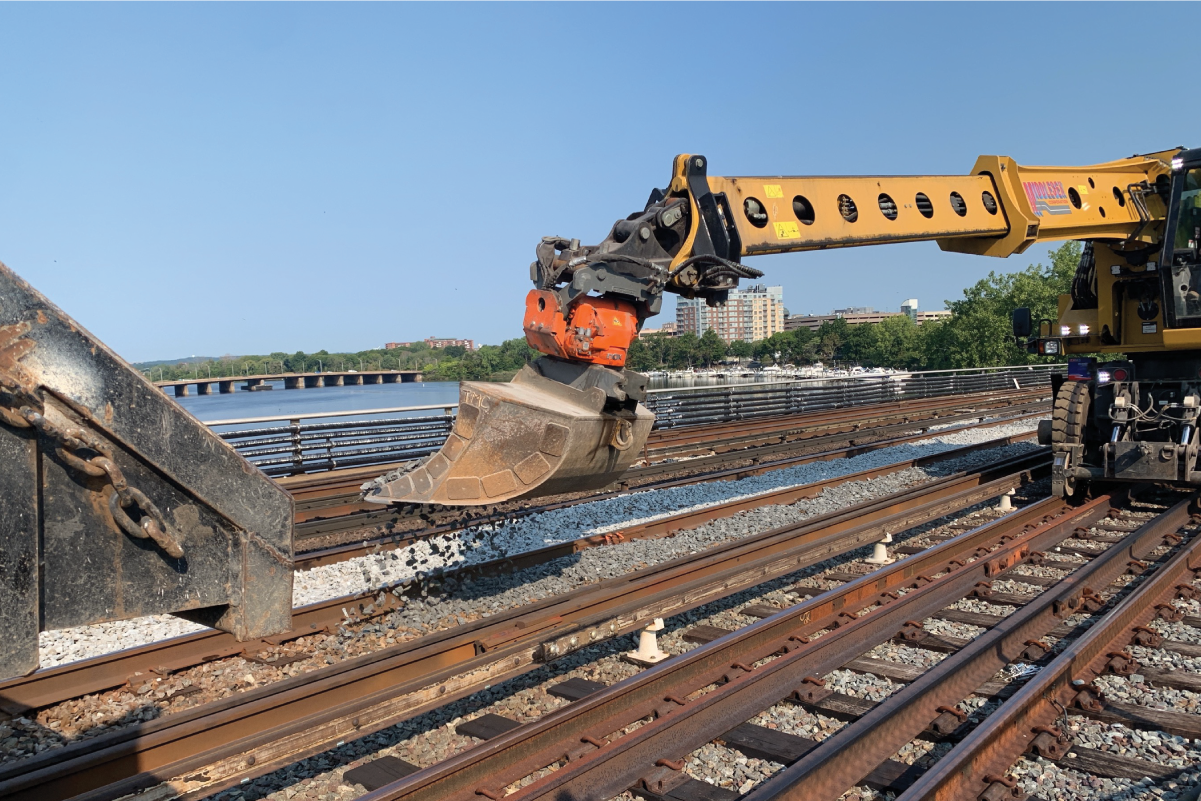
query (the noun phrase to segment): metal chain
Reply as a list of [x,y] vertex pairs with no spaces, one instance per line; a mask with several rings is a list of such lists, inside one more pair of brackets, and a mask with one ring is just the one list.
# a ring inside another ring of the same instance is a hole
[[[34,428],[52,442],[60,459],[71,468],[92,478],[106,478],[113,489],[107,506],[117,526],[132,538],[152,540],[168,555],[176,559],[183,557],[184,551],[178,540],[170,531],[160,510],[141,490],[131,487],[113,459],[111,450],[95,436],[78,425],[60,429],[42,414],[40,401],[22,385],[0,370],[0,420],[14,428]],[[139,521],[135,521],[127,510],[135,506],[144,513]],[[92,451],[95,455],[84,458],[78,451]]]

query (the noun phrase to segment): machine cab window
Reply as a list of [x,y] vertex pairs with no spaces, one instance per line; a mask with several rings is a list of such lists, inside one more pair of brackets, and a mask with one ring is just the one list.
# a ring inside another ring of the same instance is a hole
[[1167,260],[1169,288],[1169,296],[1177,325],[1187,327],[1201,326],[1201,242],[1201,167],[1196,167],[1177,175],[1173,193],[1175,213],[1167,243],[1171,250],[1171,258]]

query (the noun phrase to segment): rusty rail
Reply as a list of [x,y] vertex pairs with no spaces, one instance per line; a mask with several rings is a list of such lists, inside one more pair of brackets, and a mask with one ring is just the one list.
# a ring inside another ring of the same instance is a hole
[[[948,801],[978,797],[995,782],[1000,784],[1016,759],[1031,747],[1038,734],[1036,728],[1050,729],[1063,710],[1083,704],[1103,702],[1099,692],[1088,698],[1093,680],[1109,671],[1112,653],[1123,651],[1136,627],[1146,625],[1156,614],[1158,604],[1169,602],[1180,584],[1188,584],[1201,569],[1201,537],[1194,536],[1191,540],[1018,691],[980,727],[966,737],[902,795],[903,801],[922,799],[944,799]],[[1151,524],[1160,536],[1175,532],[1170,521],[1158,526],[1158,520]],[[1180,505],[1172,510],[1175,524],[1181,525],[1188,512]],[[1131,658],[1126,666],[1137,672],[1137,663]],[[1066,752],[1064,741],[1056,744]]]
[[[864,715],[827,739],[795,763],[771,778],[746,796],[747,801],[833,801],[924,730],[940,715],[939,709],[954,707],[1011,662],[1019,659],[1028,642],[1040,640],[1066,618],[1085,607],[1086,602],[1127,571],[1130,562],[1144,560],[1188,521],[1193,499],[1187,499],[1140,528],[1039,595]],[[979,794],[958,781],[954,792],[940,794],[947,799],[972,798]],[[979,726],[986,732],[993,732],[998,724],[992,717]],[[987,789],[980,772],[973,772],[979,784],[974,786],[980,791]],[[1032,683],[1048,686],[1053,679],[1040,675]],[[956,761],[948,769],[962,777],[962,764]],[[1011,735],[1031,739],[1029,726]],[[1152,609],[1135,601],[1137,609]],[[1068,648],[1081,653],[1079,643]],[[1082,651],[1096,657],[1091,648]],[[1067,685],[1071,676],[1059,680]],[[1008,764],[997,772],[1002,776]]]
[[[752,451],[717,454],[683,462],[664,462],[628,472],[616,489],[604,490],[591,495],[541,503],[534,506],[519,502],[504,504],[493,512],[478,514],[459,509],[440,513],[427,507],[415,507],[404,512],[358,501],[358,493],[342,495],[343,502],[338,504],[334,497],[316,498],[298,502],[296,538],[302,549],[304,540],[327,536],[331,533],[420,519],[425,526],[367,538],[361,542],[307,551],[297,557],[298,568],[304,569],[364,554],[379,545],[396,543],[412,537],[429,537],[471,525],[482,525],[566,507],[582,502],[599,501],[624,494],[632,489],[648,490],[742,478],[810,462],[846,458],[901,444],[972,429],[1015,423],[1046,415],[1045,411],[1028,412],[1022,408],[1016,416],[957,426],[930,434],[926,429],[915,434],[765,462],[768,456],[831,442],[846,442],[850,437],[845,434],[820,436],[805,440],[758,447]],[[920,423],[907,423],[865,431],[866,436],[919,428]],[[978,412],[938,419],[944,422],[979,418]],[[760,462],[740,467],[722,467],[732,462]],[[654,476],[668,476],[687,471],[687,476],[655,480]],[[433,516],[431,522],[419,517],[424,514]],[[1013,439],[1034,438],[1031,433]]]
[[[322,751],[340,740],[362,737],[482,688],[531,670],[547,658],[575,649],[574,642],[603,640],[639,629],[647,618],[677,614],[874,541],[885,531],[900,531],[1003,493],[1046,465],[1046,454],[1034,453],[985,471],[955,476],[819,518],[719,546],[703,553],[647,568],[451,630],[438,633],[159,720],[48,751],[0,770],[0,797],[46,801],[94,792],[96,797],[114,797],[202,767],[207,793]],[[1044,502],[1011,517],[1030,522],[1063,505]]]
[[[1107,495],[1075,510],[1053,499],[961,535],[656,666],[549,715],[363,797],[369,801],[470,801],[480,795],[520,801],[531,799],[608,798],[644,781],[651,787],[663,770],[698,748],[804,686],[806,677],[821,677],[898,632],[906,621],[928,618],[953,601],[968,595],[978,582],[1000,574],[1108,512],[1111,500]],[[558,760],[566,752],[571,758],[550,774],[506,795],[506,788]],[[636,730],[612,740],[606,738],[640,720],[647,721]]]
[[[238,642],[231,636],[213,629],[52,668],[0,682],[0,709],[16,714],[125,684],[137,672],[171,673],[216,659],[249,654],[334,627],[344,620],[344,609],[360,621],[388,613],[396,607],[398,595],[414,595],[428,589],[428,581],[408,581],[366,593],[340,597],[295,609],[292,629],[267,641]],[[871,478],[915,466],[931,464],[1014,441],[1012,436],[804,485],[679,514],[664,519],[630,526],[615,534],[590,536],[475,565],[432,574],[432,582],[451,577],[494,575],[538,565],[594,547],[602,547],[614,541],[659,537],[767,503],[781,503],[815,495],[830,487]],[[908,497],[952,493],[979,483],[982,476],[1006,472],[1007,467],[990,471],[970,471],[881,500],[885,505],[901,503]],[[829,525],[841,525],[840,516],[836,513],[817,518]],[[862,511],[873,505],[871,501],[853,508]]]

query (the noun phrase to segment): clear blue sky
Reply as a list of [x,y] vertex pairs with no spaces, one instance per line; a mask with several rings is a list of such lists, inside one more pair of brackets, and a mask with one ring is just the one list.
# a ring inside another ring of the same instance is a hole
[[[1171,93],[1192,75],[1170,51],[1174,30],[1193,30],[1201,19],[1198,5],[1045,4],[532,4],[66,4],[20,5],[0,3],[0,259],[129,360],[296,350],[353,350],[432,335],[496,342],[519,335],[529,268],[539,237],[554,234],[595,242],[666,180],[676,152],[705,153],[715,175],[964,173],[980,153],[1004,153],[1026,164],[1085,164],[1201,140],[1201,111],[1191,92]],[[950,254],[927,243],[755,259],[795,314],[857,304],[894,309],[909,296],[934,309],[991,270],[1018,269],[1045,256],[1044,247],[1006,261]]]

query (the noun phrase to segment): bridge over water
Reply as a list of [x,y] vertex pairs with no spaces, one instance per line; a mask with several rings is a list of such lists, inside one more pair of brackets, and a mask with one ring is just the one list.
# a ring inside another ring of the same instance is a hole
[[421,371],[378,370],[374,371],[331,371],[316,373],[290,373],[270,375],[254,375],[231,377],[208,377],[154,382],[165,391],[173,390],[175,397],[187,397],[194,386],[197,395],[211,395],[215,384],[220,395],[235,392],[240,384],[244,390],[253,391],[260,388],[270,388],[266,382],[283,380],[285,389],[298,389],[324,387],[421,382],[424,378]]

